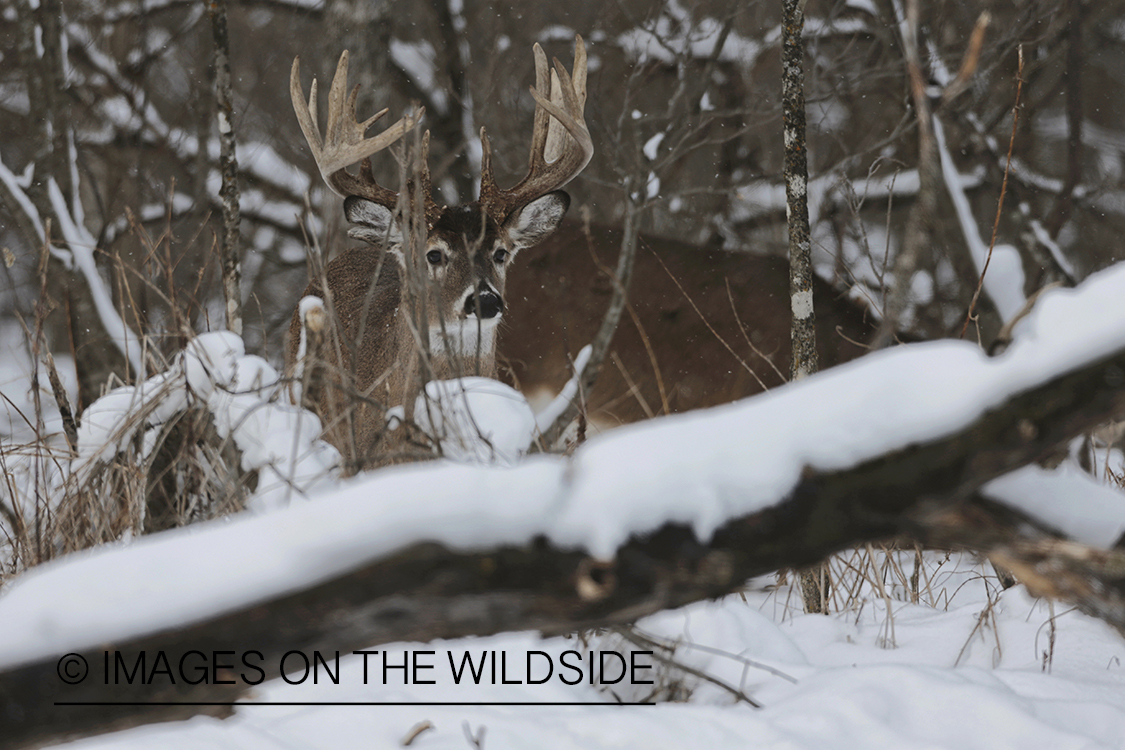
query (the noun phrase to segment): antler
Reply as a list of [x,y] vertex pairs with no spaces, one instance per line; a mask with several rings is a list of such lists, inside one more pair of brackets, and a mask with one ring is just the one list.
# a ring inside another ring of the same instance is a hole
[[[304,92],[300,81],[299,58],[295,58],[291,69],[290,92],[295,113],[324,180],[334,192],[342,196],[356,195],[373,201],[393,210],[397,204],[398,192],[379,186],[374,178],[369,157],[393,144],[414,128],[424,111],[420,108],[415,116],[403,118],[376,136],[364,138],[365,131],[388,112],[385,108],[360,124],[356,117],[356,104],[359,88],[357,84],[346,97],[349,53],[346,49],[341,55],[329,92],[327,129],[323,138],[317,122],[317,80],[313,78],[308,103],[304,103]],[[427,161],[428,153],[428,130],[423,137],[421,159],[421,179],[427,219],[434,212]],[[348,173],[345,168],[362,160],[359,176]]]
[[587,69],[585,46],[581,36],[576,35],[573,75],[568,74],[564,66],[556,59],[548,80],[548,66],[545,54],[538,43],[533,46],[536,71],[536,85],[530,89],[536,105],[527,175],[513,188],[503,191],[495,184],[491,161],[491,146],[483,127],[481,131],[482,150],[480,204],[497,222],[502,223],[512,211],[547,193],[562,187],[581,172],[593,156],[592,140],[584,119]]

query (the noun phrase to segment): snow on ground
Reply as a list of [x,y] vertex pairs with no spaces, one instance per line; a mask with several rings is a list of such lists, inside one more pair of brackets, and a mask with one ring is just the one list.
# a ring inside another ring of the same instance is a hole
[[[782,586],[773,592],[761,589],[652,616],[638,624],[642,633],[677,646],[672,658],[734,687],[764,706],[756,710],[714,685],[638,655],[637,679],[653,679],[656,685],[566,686],[559,675],[575,680],[575,671],[557,669],[566,650],[568,663],[585,665],[586,649],[577,638],[540,639],[532,633],[377,647],[381,654],[368,656],[368,683],[363,685],[363,656],[343,655],[336,686],[321,671],[318,684],[265,683],[229,720],[198,718],[186,723],[151,726],[74,743],[75,750],[282,748],[396,747],[418,723],[434,724],[410,745],[422,749],[469,748],[463,724],[490,750],[533,747],[547,750],[617,748],[780,748],[1011,749],[1125,748],[1125,641],[1101,622],[1058,608],[1052,644],[1049,605],[1029,598],[1021,587],[1001,592],[990,570],[962,557],[927,554],[921,603],[902,601],[904,589],[896,588],[890,611],[868,584],[865,596],[831,616],[800,614],[799,595]],[[530,651],[532,679],[543,679],[548,658],[558,672],[543,684],[495,685],[487,669],[476,686],[466,671],[455,685],[448,660],[459,666],[467,651],[478,665],[483,651],[505,655],[508,680],[524,679]],[[283,702],[593,702],[608,706],[267,706],[262,703]],[[390,670],[384,685],[381,663],[402,664],[424,650],[412,659],[435,667],[419,674],[437,685],[403,684],[403,670]],[[645,650],[610,635],[592,637],[588,648],[625,655]],[[654,689],[677,689],[682,702],[642,706],[610,705],[618,700],[644,701]],[[609,680],[621,674],[612,656],[607,660]],[[300,664],[288,679],[301,682],[305,672]]]
[[[899,447],[949,434],[1028,386],[1083,365],[1096,356],[1125,347],[1125,264],[1094,275],[1077,289],[1048,292],[1017,329],[1016,340],[1002,356],[989,359],[969,342],[938,341],[886,350],[742,402],[624,427],[589,440],[572,458],[535,455],[510,468],[439,463],[405,466],[357,477],[281,513],[236,517],[144,538],[125,548],[91,550],[26,572],[0,596],[0,620],[5,621],[5,637],[0,642],[0,665],[11,665],[196,620],[320,582],[418,542],[435,541],[461,551],[524,543],[541,534],[563,548],[580,548],[605,560],[633,534],[643,534],[669,523],[689,524],[703,541],[725,522],[784,500],[806,467],[825,471],[846,468]],[[1086,505],[1082,496],[1069,498],[1073,513],[1087,514],[1087,527],[1121,527],[1125,505],[1096,501]],[[239,423],[271,443],[278,437],[264,419]],[[234,346],[211,354],[231,369],[244,359]],[[1022,506],[1023,494],[998,496]]]

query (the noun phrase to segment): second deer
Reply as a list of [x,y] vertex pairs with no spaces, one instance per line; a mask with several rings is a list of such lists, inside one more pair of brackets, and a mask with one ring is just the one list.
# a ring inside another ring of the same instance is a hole
[[[364,133],[386,110],[361,123],[356,120],[357,88],[347,94],[348,52],[342,54],[329,93],[327,126],[322,136],[317,119],[315,78],[306,104],[296,59],[291,72],[291,95],[299,123],[325,181],[343,200],[350,236],[368,245],[348,250],[329,262],[320,279],[313,278],[303,295],[323,301],[303,302],[293,314],[286,356],[287,368],[307,383],[302,398],[325,421],[325,435],[358,469],[375,459],[385,430],[385,408],[402,405],[408,421],[422,381],[470,374],[495,375],[496,326],[504,314],[507,270],[518,251],[537,244],[557,228],[569,206],[569,196],[560,190],[587,165],[594,151],[584,117],[587,71],[584,44],[578,36],[572,74],[556,60],[552,71],[539,44],[534,47],[536,83],[531,90],[536,106],[527,175],[511,189],[500,189],[493,178],[490,143],[482,127],[481,196],[474,202],[448,208],[433,201],[426,157],[429,133],[422,136],[420,166],[405,195],[376,184],[369,157],[395,143],[415,127],[418,117],[404,118],[373,138]],[[358,176],[346,169],[362,161]],[[323,319],[331,322],[317,335]]]

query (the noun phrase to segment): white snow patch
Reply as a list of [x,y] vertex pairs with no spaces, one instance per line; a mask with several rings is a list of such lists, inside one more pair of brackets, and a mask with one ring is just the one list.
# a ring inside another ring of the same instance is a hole
[[428,382],[425,387],[425,394],[418,397],[415,407],[415,420],[426,433],[439,440],[443,455],[453,461],[486,464],[514,465],[530,446],[535,433],[535,417],[523,395],[509,386],[493,379],[480,377],[464,377],[454,380]]
[[[1028,513],[1075,540],[1098,547],[1109,548],[1125,536],[1125,494],[1098,481],[1068,462],[1064,462],[1058,469],[1051,471],[1035,465],[1028,466],[992,481],[983,488],[983,494]],[[1074,498],[1081,498],[1081,503],[1075,503]]]
[[565,411],[577,396],[579,391],[579,384],[585,368],[592,354],[592,345],[588,344],[582,348],[574,361],[574,374],[566,383],[560,393],[535,416],[537,432],[542,433],[547,431],[551,426]]
[[141,344],[132,330],[123,320],[114,307],[112,297],[97,269],[94,256],[97,242],[85,226],[73,219],[68,205],[53,177],[48,182],[48,194],[58,221],[58,228],[68,244],[72,256],[87,284],[101,323],[107,334],[137,372],[143,371],[141,360]]
[[428,41],[412,42],[405,42],[395,39],[391,39],[391,55],[393,60],[414,83],[429,96],[439,114],[448,112],[448,100],[445,92],[436,81],[436,51]]
[[[379,655],[369,657],[370,678],[365,685],[363,656],[341,654],[338,685],[316,684],[287,685],[278,680],[265,683],[227,719],[198,717],[190,721],[145,726],[73,742],[74,750],[120,750],[303,747],[318,750],[352,747],[398,748],[412,727],[427,719],[434,725],[410,746],[465,749],[464,725],[475,734],[484,728],[484,747],[604,750],[628,748],[696,748],[743,750],[748,746],[808,750],[842,747],[973,750],[1072,750],[1100,748],[1121,750],[1125,733],[1125,644],[1109,627],[1078,612],[1051,611],[1046,603],[1031,599],[1021,585],[1000,593],[989,566],[971,565],[968,555],[925,554],[922,575],[937,602],[912,603],[903,588],[889,581],[890,601],[868,594],[857,611],[806,615],[800,611],[799,596],[783,586],[771,593],[754,584],[743,594],[659,613],[636,623],[643,634],[675,648],[673,659],[738,689],[764,705],[753,710],[713,684],[640,656],[638,677],[682,684],[681,702],[644,706],[613,706],[617,699],[640,700],[655,686],[619,683],[600,690],[583,680],[567,686],[560,677],[563,653],[570,650],[569,664],[586,663],[588,651],[615,650],[627,656],[645,650],[610,636],[595,636],[585,645],[576,638],[541,638],[533,633],[508,633],[492,637],[378,645]],[[410,706],[388,707],[269,705],[316,702],[584,702],[593,706]],[[469,654],[476,664],[486,652],[506,661],[508,685],[484,672],[478,685],[464,672],[458,685],[450,668]],[[402,669],[392,669],[384,682],[381,664],[408,664],[412,653],[435,668],[418,673],[436,684],[407,684]],[[530,684],[530,676],[542,679],[549,658],[555,674],[543,684]],[[894,648],[887,648],[887,624],[893,620]],[[1044,669],[1043,653],[1051,652],[1050,669]]]

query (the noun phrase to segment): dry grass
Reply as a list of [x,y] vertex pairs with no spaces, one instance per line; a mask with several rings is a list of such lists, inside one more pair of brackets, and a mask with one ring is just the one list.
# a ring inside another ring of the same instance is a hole
[[[110,439],[119,447],[106,461],[79,459],[70,396],[62,386],[49,352],[43,328],[50,306],[43,263],[40,301],[36,305],[34,326],[23,326],[31,359],[32,411],[25,413],[9,400],[8,409],[17,413],[29,440],[0,442],[0,587],[23,570],[72,552],[241,510],[255,479],[238,471],[238,458],[229,440],[220,439],[206,410],[188,398],[189,407],[154,425],[152,411],[162,394],[146,399]],[[142,282],[148,307],[141,315],[133,293],[122,293],[131,303],[118,311],[139,334],[146,376],[167,370],[182,342],[191,336],[190,322],[203,308],[196,296],[198,289],[176,289],[170,214],[163,232],[154,239],[135,219],[131,228],[147,255],[141,268],[131,268],[112,257],[120,277],[131,273]],[[46,368],[52,388],[36,387],[39,368]],[[111,380],[102,392],[127,384]]]

